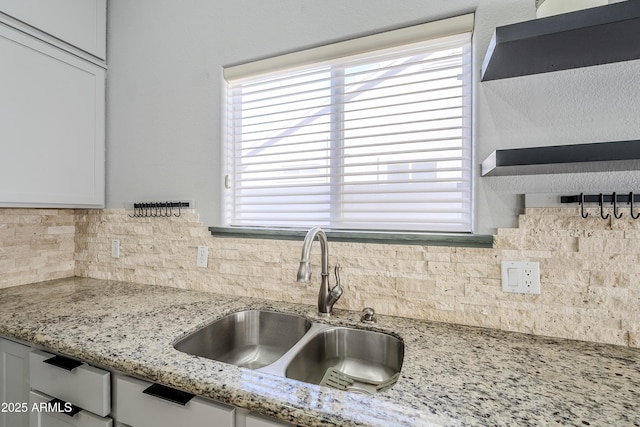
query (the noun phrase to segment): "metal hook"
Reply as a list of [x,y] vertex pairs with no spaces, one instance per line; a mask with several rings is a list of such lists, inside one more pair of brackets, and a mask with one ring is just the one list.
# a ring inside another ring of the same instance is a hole
[[617,208],[617,197],[615,191],[612,196],[613,198],[613,214],[616,219],[620,219],[622,216],[623,215],[622,212],[618,213]]
[[180,201],[177,202],[178,210],[178,214],[176,215],[174,214],[175,217],[180,217],[181,213],[181,206],[182,202]]
[[581,215],[581,217],[586,219],[589,215],[589,213],[585,213],[584,208],[584,202],[585,204],[584,197],[584,193],[581,193],[580,196]]
[[604,198],[602,193],[600,193],[599,196],[600,214],[602,219],[608,219],[610,216],[609,212],[605,217],[603,208],[604,202]]
[[631,216],[634,220],[640,218],[640,213],[636,215],[634,215],[633,211],[633,207],[634,197],[633,192],[630,192],[629,195],[630,213]]

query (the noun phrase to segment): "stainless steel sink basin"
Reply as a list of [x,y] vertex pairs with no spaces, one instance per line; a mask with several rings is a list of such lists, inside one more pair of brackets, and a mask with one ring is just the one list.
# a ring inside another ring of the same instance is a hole
[[174,346],[177,350],[187,353],[252,369],[257,369],[272,363],[281,357],[299,341],[311,327],[311,322],[302,317],[291,315],[260,310],[247,310],[228,315],[178,341]]
[[404,343],[399,339],[387,334],[372,331],[333,326],[309,321],[303,317],[261,310],[246,310],[228,315],[186,336],[175,343],[174,348],[186,353],[313,384],[323,385],[354,392],[375,393],[389,389],[398,379],[404,356]]
[[[402,365],[404,354],[404,345],[402,341],[390,335],[371,331],[347,328],[329,328],[316,334],[293,357],[286,367],[285,376],[309,383],[335,386],[335,382],[344,389],[371,392],[379,391],[381,387],[388,388],[396,381]],[[332,380],[327,374],[338,375]]]

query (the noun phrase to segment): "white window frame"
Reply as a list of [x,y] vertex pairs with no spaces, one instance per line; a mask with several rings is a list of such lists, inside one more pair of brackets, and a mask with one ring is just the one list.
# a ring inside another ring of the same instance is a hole
[[[257,61],[225,68],[224,77],[226,81],[240,81],[258,76],[273,76],[285,70],[300,69],[313,64],[332,61],[338,58],[407,45],[428,40],[439,39],[464,33],[472,33],[474,18],[473,14],[451,18],[337,43]],[[468,165],[469,194],[468,229],[435,229],[431,230],[407,228],[406,230],[395,228],[389,230],[374,228],[373,231],[444,232],[472,233],[474,205],[473,200],[473,168],[470,164],[473,155],[471,151],[471,102],[470,99],[465,114],[469,114],[468,125],[469,150],[467,159]],[[228,148],[230,136],[223,144],[227,161],[225,167],[225,226],[260,227],[260,223],[250,224],[234,224],[231,219],[233,206],[233,154]],[[355,226],[346,229],[362,231],[372,231],[371,228]],[[316,224],[311,223],[298,226],[302,229]],[[226,135],[230,135],[230,126],[227,125]],[[472,70],[468,77],[470,83],[473,75]],[[472,90],[469,89],[469,98]]]

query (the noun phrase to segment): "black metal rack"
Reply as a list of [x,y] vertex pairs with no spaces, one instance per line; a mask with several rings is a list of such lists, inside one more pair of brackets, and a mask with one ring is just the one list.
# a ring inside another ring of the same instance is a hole
[[161,217],[180,217],[182,208],[190,208],[190,202],[180,201],[167,201],[163,202],[144,202],[134,203],[134,211],[133,215],[129,215],[129,217],[138,218]]
[[625,204],[629,205],[629,214],[634,220],[640,218],[640,213],[634,215],[634,203],[640,202],[640,194],[635,194],[632,192],[624,194],[618,194],[614,193],[606,195],[601,193],[597,195],[586,195],[582,193],[579,195],[565,196],[561,196],[561,203],[576,203],[580,204],[582,218],[587,218],[590,214],[584,211],[584,207],[585,203],[598,203],[600,210],[600,215],[602,219],[608,219],[611,217],[611,213],[604,214],[604,204],[610,204],[613,208],[613,217],[617,219],[622,218],[623,213],[618,210],[620,204]]

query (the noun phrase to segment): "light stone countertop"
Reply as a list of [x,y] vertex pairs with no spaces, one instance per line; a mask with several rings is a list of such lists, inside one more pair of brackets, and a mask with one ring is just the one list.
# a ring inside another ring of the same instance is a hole
[[[71,278],[0,290],[0,335],[19,340],[92,363],[304,426],[543,426],[547,425],[598,426],[640,426],[640,351],[626,348],[385,316],[378,316],[378,323],[368,327],[359,322],[359,313],[336,309],[334,318],[319,320],[313,307],[162,287],[92,279]],[[400,336],[405,342],[405,357],[400,379],[392,389],[370,397],[308,384],[181,353],[171,346],[176,339],[226,314],[248,308],[257,308],[303,315],[314,321],[372,329]]]

